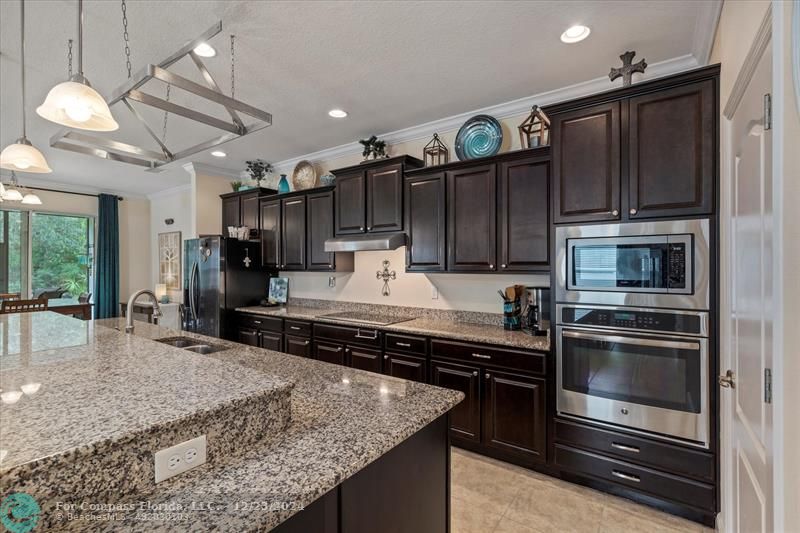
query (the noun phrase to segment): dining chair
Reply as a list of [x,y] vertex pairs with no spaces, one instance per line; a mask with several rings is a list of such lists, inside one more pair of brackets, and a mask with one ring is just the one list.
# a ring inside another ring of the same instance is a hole
[[92,293],[88,293],[84,292],[79,295],[78,298],[79,303],[88,303],[91,301]]
[[0,306],[0,314],[21,313],[44,311],[48,310],[48,301],[45,299],[21,300],[3,300]]
[[21,293],[17,292],[15,293],[0,293],[0,300],[19,300],[21,296]]

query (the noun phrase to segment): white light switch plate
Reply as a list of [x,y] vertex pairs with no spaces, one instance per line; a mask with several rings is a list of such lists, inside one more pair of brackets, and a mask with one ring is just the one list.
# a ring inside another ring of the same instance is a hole
[[206,435],[198,437],[159,451],[155,453],[155,482],[158,483],[176,475],[180,474],[200,465],[205,464],[207,447]]

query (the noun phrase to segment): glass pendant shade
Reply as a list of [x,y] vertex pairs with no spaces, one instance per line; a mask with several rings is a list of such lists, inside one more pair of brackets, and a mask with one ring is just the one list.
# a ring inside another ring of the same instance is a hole
[[17,189],[10,185],[3,195],[3,199],[7,201],[21,201],[23,198],[22,194]]
[[67,127],[93,131],[115,131],[120,127],[111,114],[110,109],[101,95],[90,86],[86,80],[77,75],[69,81],[63,82],[57,85],[50,90],[43,104],[37,108],[37,114],[50,121]]
[[26,193],[21,201],[22,204],[33,205],[42,205],[42,201],[36,194],[32,193]]
[[0,154],[0,168],[8,170],[19,171],[34,173],[50,173],[52,170],[47,163],[42,153],[36,148],[25,138],[20,138],[14,143],[4,148]]

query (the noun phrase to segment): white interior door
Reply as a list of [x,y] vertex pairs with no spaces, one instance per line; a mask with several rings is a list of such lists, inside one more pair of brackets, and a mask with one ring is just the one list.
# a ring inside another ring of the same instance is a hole
[[730,349],[730,362],[736,387],[722,390],[722,394],[731,394],[730,403],[728,442],[723,441],[723,449],[728,448],[731,471],[732,508],[729,531],[752,533],[773,531],[772,457],[772,408],[768,394],[765,377],[772,367],[773,318],[772,313],[773,270],[772,183],[772,133],[765,119],[765,95],[772,93],[772,44],[764,49],[748,82],[743,96],[731,118],[730,128],[732,185],[731,189],[728,258],[730,269],[730,309],[727,345]]

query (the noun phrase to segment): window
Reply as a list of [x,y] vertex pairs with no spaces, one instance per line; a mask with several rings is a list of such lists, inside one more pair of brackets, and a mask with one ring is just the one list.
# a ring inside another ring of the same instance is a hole
[[22,298],[37,297],[44,291],[64,291],[65,295],[76,298],[82,293],[92,293],[94,240],[94,218],[86,216],[22,211],[0,210],[0,292],[11,293],[20,293]]

